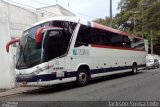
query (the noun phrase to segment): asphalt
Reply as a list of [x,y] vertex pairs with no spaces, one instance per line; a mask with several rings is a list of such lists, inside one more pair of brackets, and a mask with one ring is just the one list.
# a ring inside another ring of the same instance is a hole
[[0,98],[3,97],[5,97],[19,94],[24,93],[26,92],[36,90],[41,88],[37,87],[20,87],[18,86],[12,89],[10,89],[0,90]]
[[67,84],[59,86],[55,86],[42,89],[38,89],[28,90],[19,94],[15,94],[7,96],[4,96],[0,97],[1,102],[2,101],[160,101],[160,69],[149,69],[151,70],[146,70],[138,71],[138,74],[134,75],[125,74],[110,76],[104,78],[93,80],[86,86],[84,87],[78,87],[74,84]]

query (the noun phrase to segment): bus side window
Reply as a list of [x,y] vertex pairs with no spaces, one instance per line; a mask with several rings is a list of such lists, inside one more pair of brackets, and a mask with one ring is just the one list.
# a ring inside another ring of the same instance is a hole
[[112,33],[109,35],[111,38],[111,45],[117,47],[123,47],[123,36],[116,34]]
[[110,43],[110,41],[108,37],[105,32],[105,31],[98,29],[89,27],[82,25],[81,25],[77,38],[75,45],[75,47],[84,46],[88,46],[89,44],[100,45],[108,45],[106,44]]
[[123,36],[123,47],[127,48],[131,48],[131,42],[129,38],[127,37],[129,36]]
[[82,25],[81,26],[79,30],[75,44],[75,47],[84,46],[88,46],[89,45],[91,41],[90,34],[90,28],[86,26]]
[[94,29],[93,27],[92,32],[92,36],[93,40],[92,38],[92,44],[99,45],[107,45],[111,42],[110,41],[108,37],[107,35],[106,37],[105,31],[98,29]]
[[132,48],[135,49],[141,49],[141,50],[145,49],[145,47],[144,40],[136,39],[138,38],[133,38],[132,43]]

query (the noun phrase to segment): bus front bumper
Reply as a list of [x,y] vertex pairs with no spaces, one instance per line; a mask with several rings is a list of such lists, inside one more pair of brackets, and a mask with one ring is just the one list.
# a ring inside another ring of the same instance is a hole
[[60,76],[56,74],[58,73],[46,74],[41,75],[31,74],[23,75],[21,74],[22,75],[17,75],[16,78],[17,83],[21,86],[45,86],[57,84],[62,83],[74,81],[76,80],[76,72],[72,72],[68,73],[66,71],[62,77],[58,77]]

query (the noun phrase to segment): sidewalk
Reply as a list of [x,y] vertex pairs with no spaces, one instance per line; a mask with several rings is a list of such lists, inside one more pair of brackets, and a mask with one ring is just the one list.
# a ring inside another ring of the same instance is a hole
[[13,95],[19,94],[25,92],[38,89],[40,87],[18,87],[13,89],[7,90],[0,90],[0,97],[3,97]]

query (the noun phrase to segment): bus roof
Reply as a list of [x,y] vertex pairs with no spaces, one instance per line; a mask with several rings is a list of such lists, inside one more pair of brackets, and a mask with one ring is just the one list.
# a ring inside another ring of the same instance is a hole
[[126,32],[121,31],[110,27],[99,24],[93,22],[93,27],[107,31],[114,33],[117,33],[118,34],[127,36],[132,37],[139,39],[142,39],[143,41],[143,38],[130,34]]
[[143,41],[143,38],[135,36],[135,35],[130,34],[126,32],[121,31],[110,27],[95,23],[96,22],[92,22],[82,19],[81,19],[77,17],[73,17],[63,16],[58,16],[60,17],[55,17],[46,19],[36,23],[32,25],[25,30],[27,30],[31,28],[40,24],[47,23],[45,22],[50,22],[54,20],[60,21],[64,20],[62,21],[68,21],[78,23],[85,25],[90,26],[94,28],[95,28],[107,31],[114,33],[115,33],[131,37],[133,37],[138,39],[142,39]]

